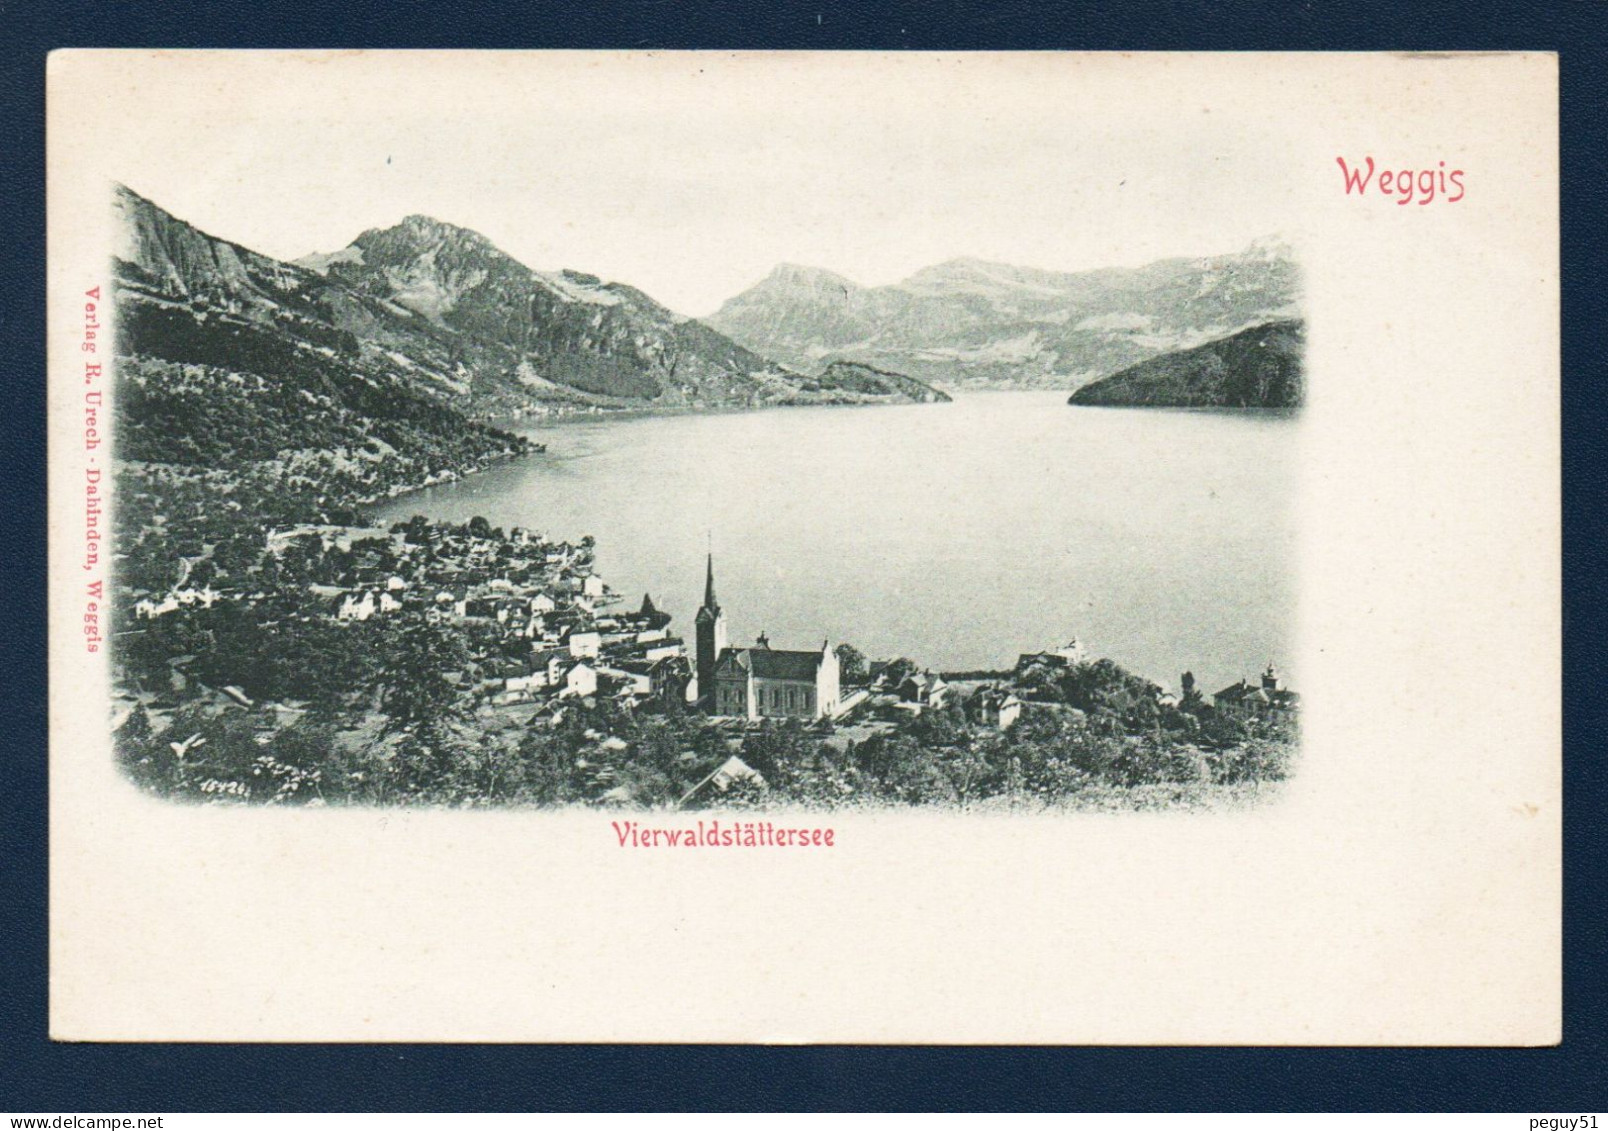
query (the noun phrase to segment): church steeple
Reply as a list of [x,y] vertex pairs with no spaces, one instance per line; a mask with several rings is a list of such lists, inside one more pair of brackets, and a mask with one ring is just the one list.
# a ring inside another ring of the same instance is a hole
[[712,561],[712,553],[709,553],[707,561],[706,588],[702,607],[715,611],[719,610],[715,589]]
[[711,553],[706,564],[706,585],[703,605],[696,614],[695,664],[699,698],[703,701],[706,710],[714,711],[715,703],[715,671],[721,655],[728,648],[725,619],[716,597]]

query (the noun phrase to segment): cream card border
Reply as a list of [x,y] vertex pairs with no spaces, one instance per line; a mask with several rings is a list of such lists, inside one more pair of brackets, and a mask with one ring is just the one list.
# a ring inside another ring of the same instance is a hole
[[[841,55],[153,52],[56,52],[48,69],[51,597],[51,1020],[57,1039],[1428,1044],[1547,1044],[1560,1039],[1560,721],[1557,60],[1551,55]],[[1303,419],[1301,606],[1306,739],[1301,768],[1279,801],[1247,813],[986,818],[916,813],[836,816],[837,849],[788,857],[621,851],[601,813],[204,810],[149,801],[117,779],[109,756],[104,658],[83,649],[83,292],[109,285],[107,185],[133,146],[187,155],[162,107],[202,99],[249,144],[283,83],[315,84],[331,115],[380,115],[382,92],[541,81],[543,111],[585,114],[588,81],[634,85],[646,104],[699,68],[729,96],[774,99],[829,83],[900,107],[946,57],[986,113],[1029,116],[1064,98],[1093,119],[1138,107],[1165,121],[1210,112],[1277,139],[1307,281],[1310,404]],[[1453,154],[1467,178],[1467,199],[1444,207],[1400,207],[1343,195],[1334,157],[1366,154],[1412,168]]]

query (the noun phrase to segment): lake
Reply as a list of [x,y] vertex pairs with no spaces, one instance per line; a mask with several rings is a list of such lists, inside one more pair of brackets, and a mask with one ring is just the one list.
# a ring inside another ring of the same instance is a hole
[[548,452],[391,501],[379,513],[390,521],[417,513],[458,523],[480,514],[496,526],[524,526],[558,539],[597,538],[598,571],[635,606],[647,591],[689,640],[703,587],[706,546],[713,545],[717,588],[734,645],[766,632],[775,647],[803,648],[848,641],[873,658],[903,655],[943,671],[1011,665],[1019,652],[1055,647],[1075,635],[1088,649],[1176,691],[1181,671],[1192,669],[1207,692],[1258,672],[1271,657],[1292,676],[1298,419],[1275,413],[1072,407],[1060,392],[1001,392],[958,395],[952,404],[822,408],[569,422],[528,431]]

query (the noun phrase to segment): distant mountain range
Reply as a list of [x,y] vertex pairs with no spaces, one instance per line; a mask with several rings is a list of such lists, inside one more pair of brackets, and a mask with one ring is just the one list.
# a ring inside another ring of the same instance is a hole
[[726,302],[707,322],[739,344],[799,369],[814,370],[839,359],[890,368],[950,388],[1076,388],[1154,356],[1220,339],[1245,327],[1299,315],[1299,273],[1287,245],[1268,237],[1238,253],[1205,258],[1161,260],[1142,267],[1062,273],[961,258],[925,269],[897,284],[869,288],[820,268],[781,265],[758,284]]
[[1076,390],[1068,402],[1075,405],[1260,408],[1292,408],[1302,404],[1304,391],[1303,353],[1306,339],[1302,320],[1283,320],[1252,327],[1213,342],[1150,359]]
[[338,251],[284,263],[202,232],[126,188],[118,187],[125,236],[117,253],[121,324],[129,353],[176,362],[201,363],[252,372],[294,356],[298,367],[331,367],[360,375],[368,384],[414,395],[477,420],[588,409],[668,410],[942,399],[942,395],[908,378],[873,389],[875,382],[799,374],[741,346],[703,323],[676,314],[630,286],[574,271],[538,272],[511,258],[478,233],[424,216],[411,216],[392,228],[368,230]]

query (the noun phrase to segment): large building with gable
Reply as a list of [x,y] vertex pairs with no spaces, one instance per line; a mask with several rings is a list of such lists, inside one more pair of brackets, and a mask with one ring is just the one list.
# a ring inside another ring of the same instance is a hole
[[827,641],[818,650],[798,651],[772,648],[763,634],[752,648],[728,647],[724,614],[716,599],[711,557],[708,564],[704,602],[696,617],[696,660],[699,697],[706,712],[718,716],[753,719],[774,718],[818,719],[836,714],[840,700],[839,660]]
[[1271,718],[1277,720],[1291,719],[1298,711],[1300,698],[1298,694],[1283,687],[1277,671],[1271,661],[1261,676],[1259,686],[1243,679],[1212,696],[1217,710],[1240,719]]

